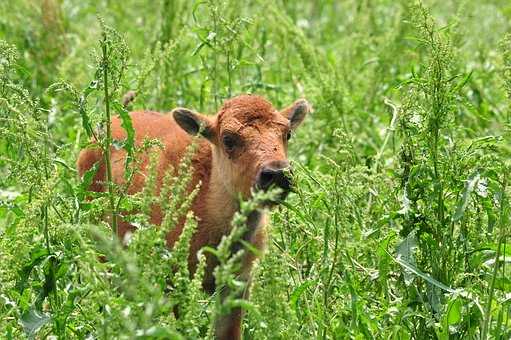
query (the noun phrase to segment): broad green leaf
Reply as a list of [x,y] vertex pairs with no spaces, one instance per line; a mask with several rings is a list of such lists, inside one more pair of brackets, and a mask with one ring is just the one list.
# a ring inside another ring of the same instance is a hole
[[39,329],[51,320],[49,316],[35,309],[31,308],[30,310],[24,313],[21,317],[20,321],[22,325],[25,332],[29,338],[33,338]]
[[453,325],[457,324],[461,322],[462,316],[462,303],[461,299],[457,298],[455,298],[449,302],[447,309],[446,319],[448,325]]
[[308,288],[316,284],[318,280],[313,280],[311,281],[306,281],[304,282],[299,286],[295,288],[290,297],[290,304],[296,309],[298,309],[298,301],[300,297],[306,290]]
[[464,215],[466,208],[468,204],[471,193],[473,192],[480,178],[480,174],[476,172],[471,175],[466,181],[462,196],[459,201],[453,218],[453,222],[459,221]]
[[424,273],[417,268],[413,265],[405,261],[398,256],[399,257],[393,257],[394,260],[399,264],[414,274],[422,278],[433,285],[447,292],[452,293],[456,293],[457,291],[447,286],[441,282],[435,279],[429,275]]
[[[414,253],[417,246],[417,242],[415,232],[411,232],[397,247],[396,249],[399,259],[414,266],[416,265]],[[403,273],[406,286],[412,283],[413,278],[409,270],[405,269]]]
[[172,330],[159,326],[153,326],[145,331],[144,333],[140,332],[140,334],[136,334],[141,338],[146,338],[148,337],[152,339],[160,339],[179,340],[184,338],[178,333],[174,330]]
[[89,138],[94,135],[92,126],[87,111],[87,98],[91,93],[97,89],[97,81],[93,81],[83,92],[82,96],[77,98],[78,106],[78,110],[80,114],[82,121],[82,126],[86,131],[87,135]]
[[112,104],[113,109],[115,109],[119,115],[121,120],[121,126],[126,133],[126,139],[124,142],[124,148],[129,155],[133,155],[134,150],[134,146],[135,130],[134,130],[131,117],[128,111],[118,102],[114,101]]
[[19,272],[19,277],[16,283],[16,290],[21,294],[25,288],[25,286],[32,271],[34,267],[43,261],[49,254],[46,248],[38,244],[32,251],[30,255],[31,259]]

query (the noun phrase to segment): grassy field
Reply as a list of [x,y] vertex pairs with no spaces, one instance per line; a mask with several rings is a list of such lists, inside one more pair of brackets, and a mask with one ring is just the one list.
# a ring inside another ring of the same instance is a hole
[[[13,0],[0,3],[0,338],[98,338],[191,339],[212,337],[213,320],[227,308],[217,296],[208,296],[200,289],[203,267],[191,278],[186,265],[187,245],[196,223],[189,217],[184,234],[173,250],[166,249],[159,230],[150,226],[144,213],[155,200],[150,189],[134,197],[126,197],[120,188],[87,201],[89,174],[81,181],[75,169],[76,157],[94,132],[104,141],[105,103],[130,126],[121,102],[128,89],[138,93],[129,109],[151,109],[165,112],[182,105],[212,115],[225,99],[241,93],[259,93],[281,108],[298,98],[307,98],[315,109],[293,137],[290,150],[298,190],[271,214],[271,241],[266,255],[257,266],[250,301],[227,301],[245,307],[244,339],[511,339],[511,237],[509,200],[511,83],[511,4],[506,0],[471,1],[345,0],[298,1],[142,0]],[[121,210],[137,209],[138,231],[127,249],[121,247],[102,218],[112,199]],[[216,279],[230,286],[239,284],[233,274],[237,265],[225,255],[234,235],[216,250],[222,264]],[[186,200],[179,195],[189,174],[183,165],[181,181],[174,181],[172,205],[186,215]],[[126,139],[115,144],[126,149],[136,158],[138,152]],[[244,224],[242,214],[233,224]]]

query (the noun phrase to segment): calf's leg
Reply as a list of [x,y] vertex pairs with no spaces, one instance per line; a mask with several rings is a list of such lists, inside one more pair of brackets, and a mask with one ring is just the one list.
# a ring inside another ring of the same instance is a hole
[[[235,307],[227,314],[218,317],[215,323],[215,338],[221,340],[226,340],[231,339],[236,340],[241,339],[241,328],[244,312],[240,307]],[[247,217],[247,230],[242,239],[248,242],[261,252],[265,247],[267,238],[265,226],[266,224],[266,217],[262,211],[255,210]],[[242,259],[242,268],[239,277],[246,284],[243,291],[233,297],[236,299],[248,299],[252,276],[252,269],[258,254],[254,254],[250,249],[246,249]],[[224,289],[221,294],[222,304],[231,293],[228,289]],[[236,254],[242,246],[241,242],[237,242],[232,249],[232,254]]]

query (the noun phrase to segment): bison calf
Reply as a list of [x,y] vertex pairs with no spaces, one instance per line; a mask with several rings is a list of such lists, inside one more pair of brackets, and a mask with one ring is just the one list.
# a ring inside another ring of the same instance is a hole
[[[286,174],[290,167],[287,157],[287,146],[292,132],[303,120],[310,108],[306,100],[299,100],[284,110],[278,111],[267,101],[261,97],[253,95],[242,95],[226,101],[216,116],[208,117],[184,108],[175,108],[170,115],[144,111],[131,113],[136,145],[141,145],[145,139],[158,139],[165,145],[160,151],[158,167],[158,187],[161,187],[163,175],[168,169],[176,167],[192,140],[191,136],[199,134],[203,137],[192,160],[193,172],[191,187],[201,183],[199,191],[192,204],[192,209],[198,220],[198,227],[191,240],[189,264],[192,273],[197,265],[196,251],[205,246],[217,246],[223,236],[230,233],[232,216],[239,208],[238,197],[249,198],[253,190],[266,190],[273,186],[282,188],[284,198],[290,188],[290,179]],[[87,148],[80,153],[77,164],[81,176],[97,162],[99,166],[90,190],[99,192],[107,190],[105,178],[105,165],[102,153],[96,148]],[[239,339],[242,311],[238,309],[216,322],[216,336],[220,339]],[[249,229],[245,239],[258,249],[263,249],[266,242],[265,219],[264,212],[257,211],[249,216]],[[111,147],[112,178],[118,185],[123,183],[126,151]],[[134,177],[127,190],[130,194],[143,190],[145,175],[148,171],[149,155],[141,155],[139,171]],[[216,264],[214,258],[208,257],[204,288],[211,293],[215,291],[213,271]],[[249,281],[254,256],[247,253],[240,275],[242,279]],[[118,118],[113,118],[111,124],[113,139],[122,140],[126,135]],[[169,247],[178,239],[183,227],[182,223],[166,235]],[[163,213],[159,207],[153,207],[150,220],[155,224],[161,224]],[[132,226],[120,220],[118,228],[119,237],[123,239],[126,233],[134,230]]]

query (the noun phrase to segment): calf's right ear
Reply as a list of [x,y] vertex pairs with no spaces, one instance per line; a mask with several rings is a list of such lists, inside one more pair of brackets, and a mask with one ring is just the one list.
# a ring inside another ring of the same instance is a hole
[[304,99],[301,99],[296,101],[290,106],[281,111],[281,112],[290,122],[291,131],[292,130],[296,129],[302,122],[306,116],[311,110],[310,104]]
[[193,136],[199,134],[209,140],[212,141],[214,137],[214,132],[213,125],[211,121],[208,117],[202,115],[185,108],[177,108],[171,111],[174,119],[179,126],[189,134]]

